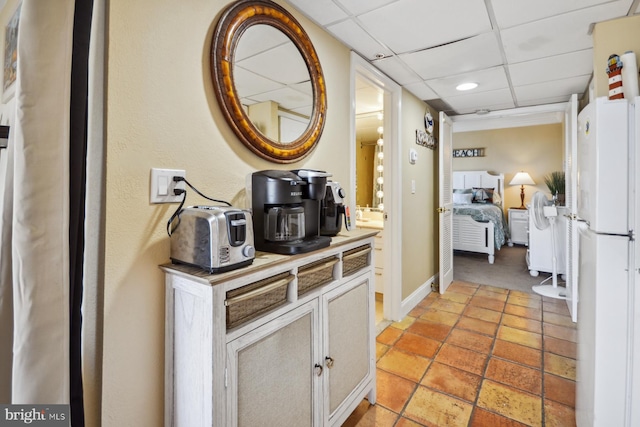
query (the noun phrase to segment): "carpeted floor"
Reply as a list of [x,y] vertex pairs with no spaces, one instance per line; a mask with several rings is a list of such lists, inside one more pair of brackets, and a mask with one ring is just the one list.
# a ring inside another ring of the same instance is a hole
[[[505,245],[495,253],[495,263],[490,265],[486,254],[482,254],[458,251],[454,251],[454,264],[453,279],[472,283],[495,286],[508,289],[532,293],[532,285],[538,285],[551,274],[542,273],[537,277],[532,277],[529,273],[526,261],[526,247],[518,245],[511,247]],[[562,278],[558,276],[558,282],[560,286],[564,285]],[[551,279],[544,283],[551,284]]]

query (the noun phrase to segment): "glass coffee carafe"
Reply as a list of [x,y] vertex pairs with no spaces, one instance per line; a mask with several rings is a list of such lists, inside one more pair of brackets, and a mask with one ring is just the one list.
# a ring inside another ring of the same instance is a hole
[[265,240],[273,242],[286,242],[304,239],[305,235],[305,225],[304,208],[301,206],[276,206],[268,208],[264,218],[265,222],[264,227],[264,236]]

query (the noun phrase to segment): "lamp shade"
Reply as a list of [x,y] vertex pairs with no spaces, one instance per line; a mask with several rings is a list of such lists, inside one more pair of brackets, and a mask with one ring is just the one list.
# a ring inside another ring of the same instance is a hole
[[535,183],[528,173],[521,171],[517,173],[516,174],[510,182],[509,185],[535,185]]

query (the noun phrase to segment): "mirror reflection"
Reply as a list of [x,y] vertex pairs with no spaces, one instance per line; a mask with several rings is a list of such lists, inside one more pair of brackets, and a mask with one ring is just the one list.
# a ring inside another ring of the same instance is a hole
[[291,143],[303,135],[310,123],[313,110],[313,90],[309,70],[299,51],[292,41],[280,30],[271,26],[259,24],[250,27],[242,34],[235,51],[233,67],[233,80],[243,109],[255,127],[268,139],[281,143]]

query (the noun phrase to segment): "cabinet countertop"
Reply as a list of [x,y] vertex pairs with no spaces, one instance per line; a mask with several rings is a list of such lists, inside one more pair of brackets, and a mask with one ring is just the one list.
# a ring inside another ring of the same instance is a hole
[[213,285],[219,284],[242,275],[254,272],[283,263],[296,260],[312,254],[320,253],[327,250],[351,243],[355,241],[372,237],[379,233],[377,229],[353,229],[349,231],[342,230],[337,236],[333,236],[329,247],[305,253],[293,255],[285,255],[256,251],[255,258],[251,265],[234,270],[222,273],[212,274],[202,269],[196,267],[185,265],[168,263],[160,266],[161,269],[166,272],[190,278],[204,284]]

